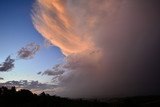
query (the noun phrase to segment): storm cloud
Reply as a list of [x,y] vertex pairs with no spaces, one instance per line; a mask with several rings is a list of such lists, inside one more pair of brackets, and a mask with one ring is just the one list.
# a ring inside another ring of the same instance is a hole
[[127,0],[72,0],[37,0],[34,6],[33,21],[36,29],[48,40],[55,46],[59,47],[65,56],[64,61],[58,69],[56,66],[57,72],[62,71],[59,76],[55,76],[55,69],[45,71],[44,74],[52,76],[59,81],[59,86],[65,89],[58,95],[74,97],[92,97],[96,96],[100,97],[109,96],[122,96],[141,95],[160,94],[160,90],[159,83],[160,85],[159,72],[160,68],[159,64],[160,56],[160,36],[160,22],[159,8],[160,3],[159,0],[133,0],[135,1]]

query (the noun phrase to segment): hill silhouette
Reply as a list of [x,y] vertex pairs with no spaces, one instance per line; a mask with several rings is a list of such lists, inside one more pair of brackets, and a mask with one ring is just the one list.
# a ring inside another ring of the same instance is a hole
[[17,92],[15,87],[13,87],[9,89],[6,87],[0,87],[0,107],[160,107],[160,96],[148,96],[134,97],[118,98],[106,99],[102,101],[94,99],[90,100],[82,99],[74,99],[64,98],[56,96],[50,96],[49,94],[45,94],[43,91],[41,94],[37,95],[38,94],[34,94],[30,91],[25,89],[18,90]]

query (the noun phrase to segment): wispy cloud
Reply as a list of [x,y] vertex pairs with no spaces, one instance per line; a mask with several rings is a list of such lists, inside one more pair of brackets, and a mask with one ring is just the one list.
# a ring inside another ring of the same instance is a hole
[[89,37],[87,36],[84,35],[88,35],[83,33],[83,30],[81,33],[77,33],[75,29],[74,30],[74,26],[76,23],[72,18],[72,17],[68,12],[65,2],[60,0],[37,0],[37,3],[34,12],[33,16],[34,24],[38,31],[48,40],[54,45],[60,47],[63,53],[66,55],[74,53],[78,53],[85,50],[90,49],[92,44]]

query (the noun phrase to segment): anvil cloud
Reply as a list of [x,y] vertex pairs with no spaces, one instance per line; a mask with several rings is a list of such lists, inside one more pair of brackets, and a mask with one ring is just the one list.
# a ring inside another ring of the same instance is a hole
[[50,70],[46,70],[43,74],[49,75],[58,81],[59,86],[65,90],[58,94],[65,96],[78,97],[109,96],[122,96],[152,94],[160,93],[158,85],[160,82],[159,77],[160,73],[158,73],[159,69],[158,62],[160,58],[159,56],[160,26],[159,4],[158,0],[133,0],[135,1],[127,0],[80,0],[37,0],[34,6],[33,15],[32,15],[34,26],[42,36],[54,45],[60,48],[65,57],[64,62],[57,67]]

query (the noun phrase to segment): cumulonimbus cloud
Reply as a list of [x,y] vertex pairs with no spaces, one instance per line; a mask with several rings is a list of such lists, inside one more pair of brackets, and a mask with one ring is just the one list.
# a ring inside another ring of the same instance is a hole
[[44,74],[53,76],[53,79],[57,79],[59,81],[59,85],[65,89],[60,95],[69,96],[87,97],[96,96],[115,96],[138,95],[160,93],[160,87],[156,87],[160,82],[158,75],[159,67],[158,68],[159,50],[159,43],[160,39],[158,35],[160,34],[159,27],[160,27],[159,12],[158,0],[135,0],[133,1],[125,0],[54,0],[37,0],[35,4],[32,17],[35,28],[48,40],[54,45],[60,48],[65,57],[64,61],[58,69],[58,71],[65,71],[58,76],[55,74],[55,70],[51,70],[44,73]]
[[[86,32],[82,31],[81,33],[77,33],[74,27],[75,23],[74,21],[68,13],[66,9],[65,1],[55,0],[47,0],[41,1],[43,0],[37,0],[37,4],[35,4],[35,14],[33,14],[33,16],[34,24],[38,31],[49,41],[56,46],[60,47],[63,53],[66,55],[74,53],[78,53],[85,50],[90,49],[92,44],[91,43],[90,38],[89,36],[85,37],[85,35],[89,35]],[[52,14],[49,13],[54,13]],[[78,51],[77,49],[78,47]]]

